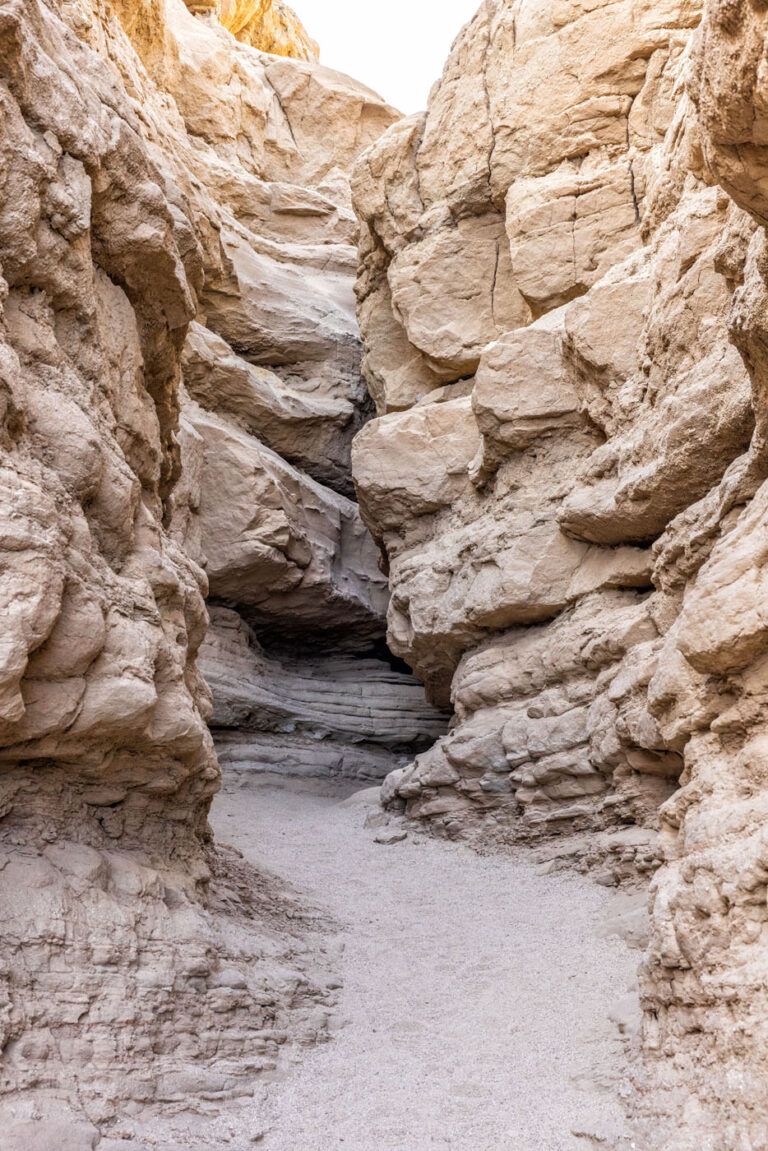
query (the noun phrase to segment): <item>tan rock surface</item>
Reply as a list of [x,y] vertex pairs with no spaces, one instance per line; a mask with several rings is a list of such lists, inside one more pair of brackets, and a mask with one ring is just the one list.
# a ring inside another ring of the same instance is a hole
[[[313,63],[264,56],[176,0],[133,4],[13,0],[0,15],[0,152],[0,434],[2,454],[0,598],[5,624],[0,641],[0,906],[5,927],[0,980],[0,1113],[4,1151],[105,1146],[173,1145],[169,1115],[195,1114],[184,1147],[220,1146],[216,1114],[237,1112],[244,1134],[258,1136],[253,1080],[275,1068],[281,1044],[322,1040],[331,1001],[321,939],[307,957],[307,920],[290,893],[212,846],[206,817],[220,774],[207,723],[213,704],[196,659],[207,628],[205,566],[228,593],[227,572],[258,569],[244,599],[263,597],[256,553],[269,556],[286,615],[304,611],[302,630],[344,624],[354,644],[380,638],[385,591],[372,546],[348,497],[350,439],[366,414],[352,295],[355,228],[344,167],[395,115],[366,89]],[[272,505],[237,553],[234,536],[244,525],[209,484],[211,427],[232,447],[225,484]],[[403,742],[436,716],[417,702]],[[206,324],[231,313],[217,327],[242,339],[235,349]],[[270,13],[280,23],[288,11],[276,3]]]
[[[699,30],[697,6],[634,3],[589,8],[501,1],[485,3],[458,39],[425,115],[394,126],[360,160],[353,183],[362,230],[358,292],[367,381],[381,418],[360,433],[352,454],[363,514],[386,555],[391,587],[389,642],[455,711],[450,733],[384,784],[389,805],[449,834],[502,845],[559,833],[558,857],[584,866],[602,856],[602,883],[653,870],[651,940],[643,971],[645,1075],[636,1098],[638,1146],[672,1151],[757,1149],[766,1143],[764,947],[763,737],[766,634],[763,608],[766,359],[765,14],[758,5],[710,3]],[[485,323],[500,282],[481,271],[481,252],[460,238],[495,211],[510,241],[501,291],[519,293],[535,321]],[[465,269],[472,286],[455,315],[451,296]],[[445,385],[462,377],[461,394],[446,400]]]
[[350,448],[348,430],[359,421],[359,411],[348,398],[305,391],[286,383],[275,371],[252,363],[235,354],[227,343],[203,325],[192,323],[182,356],[185,387],[191,398],[207,411],[217,413],[317,480],[339,490],[349,489]]
[[[267,53],[306,60],[316,60],[319,55],[319,46],[309,36],[293,10],[281,0],[219,0],[219,17],[224,25],[242,42]],[[194,0],[190,0],[190,7],[194,7]]]
[[[487,0],[458,38],[426,114],[399,125],[359,162],[354,179],[356,206],[363,225],[359,293],[367,373],[381,411],[399,403],[401,367],[408,355],[383,356],[370,332],[388,329],[387,348],[394,344],[394,325],[400,325],[408,342],[445,380],[474,372],[484,343],[587,290],[607,269],[640,244],[640,221],[649,166],[675,108],[671,97],[677,61],[698,18],[697,5],[630,2],[589,8]],[[370,328],[365,303],[375,296],[376,329]],[[385,280],[391,294],[391,317],[382,317],[386,297]]]
[[[261,1138],[253,1082],[276,1067],[280,1045],[324,1039],[332,1004],[327,952],[288,892],[212,846],[206,815],[220,776],[208,719],[224,764],[255,772],[381,779],[390,813],[483,845],[539,844],[555,866],[599,867],[601,883],[651,878],[651,934],[642,974],[645,1066],[637,1072],[637,1146],[655,1151],[755,1151],[766,1144],[765,843],[766,588],[768,211],[765,188],[766,14],[757,3],[708,1],[704,17],[694,1],[486,0],[458,38],[425,113],[402,120],[365,87],[316,63],[314,46],[286,6],[261,0],[10,0],[0,15],[0,406],[2,559],[0,563],[0,909],[5,927],[0,985],[0,1120],[9,1151],[105,1146],[220,1147],[233,1115],[244,1138]],[[414,668],[411,677],[382,648],[384,614],[391,652]],[[405,832],[387,828],[381,850],[396,850]],[[207,640],[206,594],[216,621]]]
[[345,634],[362,644],[381,635],[387,600],[386,582],[378,569],[376,551],[353,502],[308,478],[248,434],[190,404],[185,409],[186,418],[202,440],[202,464],[197,501],[201,546],[206,559],[211,596],[241,605],[266,632],[276,629],[281,637],[308,638],[307,632],[328,633],[328,642],[343,643]]
[[[537,411],[532,418],[502,409],[498,396],[512,371],[525,375],[525,364],[537,368],[543,347],[560,356],[563,316],[556,313],[489,346],[481,360],[472,397],[418,405],[405,413],[390,414],[370,423],[355,441],[354,466],[363,516],[387,552],[392,592],[389,614],[389,643],[393,651],[411,664],[442,704],[448,701],[450,680],[462,653],[497,629],[549,620],[581,596],[605,587],[646,587],[650,581],[650,558],[644,550],[626,546],[608,550],[566,536],[557,524],[558,510],[572,483],[574,460],[587,458],[597,442],[593,429],[578,410],[576,394],[563,368],[549,369],[546,383],[535,377]],[[521,408],[527,400],[518,392]]]

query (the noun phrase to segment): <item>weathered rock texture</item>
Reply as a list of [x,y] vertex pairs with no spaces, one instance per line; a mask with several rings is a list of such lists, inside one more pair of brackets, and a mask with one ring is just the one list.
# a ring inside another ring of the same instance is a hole
[[445,717],[427,704],[420,681],[393,669],[381,658],[292,652],[282,658],[268,655],[240,615],[220,606],[211,610],[211,623],[202,652],[202,660],[215,702],[212,718],[222,767],[244,765],[283,774],[314,775],[324,774],[376,780],[410,759],[415,749],[426,749],[445,729]]
[[[239,40],[265,52],[305,60],[316,60],[319,56],[319,46],[309,36],[293,10],[281,0],[218,0],[218,18]],[[195,0],[189,0],[188,6],[194,10],[205,10],[205,3],[195,5]]]
[[185,0],[188,9],[194,14],[222,24],[241,42],[267,53],[302,60],[318,60],[320,47],[310,37],[293,10],[281,0]]
[[[663,224],[675,204],[666,174],[680,58],[698,14],[687,5],[631,4],[582,9],[486,2],[459,38],[426,115],[397,124],[360,160],[353,183],[363,230],[358,293],[369,385],[380,414],[356,439],[354,470],[364,517],[386,553],[390,575],[389,641],[443,704],[452,696],[457,720],[450,735],[388,786],[414,813],[458,831],[473,823],[517,835],[651,820],[682,769],[678,750],[665,747],[643,698],[659,636],[649,541],[749,442],[750,417],[748,376],[724,329],[729,293],[721,277],[696,269],[691,281],[720,311],[690,318],[693,333],[681,329],[685,302],[656,268],[687,229],[692,256],[724,227],[717,192],[691,189],[680,222]],[[692,410],[704,385],[693,378],[683,346],[703,323],[712,361],[730,371],[716,395]],[[679,464],[691,427],[701,428],[702,407],[718,422],[710,449],[686,455],[685,488],[671,491],[667,471]],[[660,379],[647,394],[653,340],[665,362],[655,366],[672,406],[687,388],[679,430],[664,410]],[[668,331],[680,341],[668,349]]]
[[[765,770],[768,640],[764,609],[768,270],[765,120],[768,17],[757,2],[667,0],[581,6],[568,0],[487,0],[459,38],[426,114],[401,121],[369,90],[315,63],[315,45],[279,0],[7,0],[0,9],[0,438],[3,448],[0,673],[0,906],[5,931],[0,987],[0,1118],[4,1150],[220,1146],[220,1109],[240,1108],[243,1135],[260,1136],[248,1098],[283,1041],[321,1039],[331,992],[306,957],[303,926],[289,897],[211,846],[206,819],[219,770],[207,722],[211,717],[223,761],[262,770],[386,779],[386,802],[446,833],[501,843],[560,835],[563,853],[601,855],[606,880],[652,868],[652,933],[643,973],[648,1084],[639,1137],[651,1151],[752,1151],[768,1145]],[[358,235],[347,172],[355,160],[354,198],[361,225],[358,294],[365,381],[352,290]],[[385,614],[391,651],[415,670],[406,675],[381,645]]]
[[380,415],[355,440],[354,469],[363,515],[385,554],[390,575],[389,644],[455,713],[450,734],[384,785],[387,801],[449,833],[507,842],[559,832],[577,846],[589,832],[608,845],[610,870],[665,859],[651,886],[652,936],[644,969],[645,1043],[653,1083],[668,1092],[648,1103],[644,1145],[654,1149],[739,1151],[768,1145],[765,1045],[766,805],[763,762],[768,636],[764,620],[766,461],[766,257],[765,58],[768,18],[756,3],[712,4],[705,14],[689,3],[573,4],[487,0],[457,41],[426,114],[396,124],[359,161],[352,184],[362,228],[359,304],[367,381]]
[[[439,719],[414,679],[369,656],[382,637],[387,594],[374,547],[350,498],[350,442],[367,413],[353,298],[356,228],[345,169],[396,116],[371,91],[310,61],[262,55],[251,44],[310,58],[312,46],[283,5],[226,3],[219,12],[244,43],[238,43],[209,10],[200,20],[179,0],[9,0],[0,9],[0,437],[2,448],[0,595],[0,904],[4,938],[0,971],[0,1121],[3,1150],[78,1151],[141,1133],[141,1147],[217,1145],[216,1112],[252,1096],[257,1072],[273,1067],[280,1042],[322,1038],[330,992],[308,969],[301,921],[289,897],[211,847],[206,814],[220,774],[207,724],[213,705],[197,659],[207,628],[206,593],[228,606],[218,610],[237,658],[213,678],[217,722],[247,724],[256,763],[297,757],[315,770],[379,776],[437,735]],[[192,1108],[208,1117],[192,1134],[166,1122]],[[324,715],[315,684],[339,684]]]

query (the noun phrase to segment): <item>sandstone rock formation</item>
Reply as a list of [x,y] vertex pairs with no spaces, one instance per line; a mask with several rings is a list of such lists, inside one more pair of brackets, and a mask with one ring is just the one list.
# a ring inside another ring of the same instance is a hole
[[[301,768],[380,777],[438,734],[443,724],[414,679],[379,659],[387,594],[375,551],[351,499],[350,442],[367,413],[353,300],[356,230],[345,169],[396,115],[369,90],[314,63],[311,43],[282,4],[227,3],[198,17],[180,0],[10,0],[0,11],[0,148],[0,431],[3,451],[0,676],[0,899],[3,921],[0,1105],[3,1148],[77,1151],[152,1133],[156,1145],[217,1146],[216,1111],[246,1104],[259,1071],[274,1067],[280,1043],[322,1039],[331,994],[322,979],[322,955],[308,962],[301,919],[288,895],[211,846],[206,817],[220,774],[207,722],[214,706],[197,658],[207,629],[206,594],[222,602],[223,637],[234,636],[239,675],[212,662],[216,722],[249,726],[250,762],[263,767],[300,749]],[[312,685],[339,684],[326,719]],[[184,1111],[204,1112],[194,1134],[182,1132]],[[302,57],[292,61],[259,53],[253,44]],[[266,668],[269,700],[257,695]],[[243,683],[255,698],[241,708]]]
[[[459,38],[426,115],[392,128],[360,161],[353,182],[363,229],[358,293],[367,377],[380,414],[356,440],[354,470],[364,517],[386,553],[390,576],[389,641],[444,705],[452,694],[457,721],[450,736],[388,785],[415,816],[434,817],[452,832],[476,822],[504,836],[510,814],[516,833],[606,827],[619,820],[645,823],[674,786],[682,764],[678,751],[666,748],[642,699],[660,626],[649,598],[654,560],[647,544],[667,521],[749,440],[750,416],[747,374],[724,329],[728,292],[713,270],[720,324],[702,316],[713,362],[724,357],[730,373],[711,403],[720,420],[706,451],[687,465],[695,474],[672,492],[664,468],[677,465],[700,411],[688,403],[676,429],[660,405],[655,384],[646,427],[636,417],[647,384],[637,347],[663,337],[645,325],[680,325],[680,306],[663,298],[672,285],[654,282],[664,240],[643,247],[643,235],[667,190],[665,134],[673,119],[678,62],[697,14],[687,6],[628,5],[589,12],[486,2]],[[723,226],[716,193],[705,191],[690,227],[693,258],[710,222],[714,236]],[[673,396],[693,380],[671,349],[657,369]],[[670,442],[664,460],[649,459],[662,423]],[[547,73],[547,98],[530,105],[530,93],[541,91]],[[568,58],[574,68],[553,73],[553,60]],[[650,493],[639,503],[639,475]]]
[[227,28],[239,41],[267,53],[303,60],[318,60],[320,47],[310,37],[293,10],[281,0],[185,0],[186,5],[193,14],[211,19]]
[[558,833],[577,859],[588,834],[605,845],[609,877],[664,858],[651,889],[652,936],[642,978],[649,1082],[641,1145],[678,1151],[759,1148],[768,1140],[763,1040],[768,1012],[764,994],[765,862],[761,773],[766,645],[762,600],[765,482],[766,275],[763,113],[766,19],[759,5],[713,3],[704,14],[690,4],[577,5],[487,0],[457,41],[425,115],[395,124],[360,160],[352,182],[362,230],[358,295],[367,380],[379,414],[355,440],[354,469],[363,515],[385,554],[390,577],[389,644],[455,713],[450,734],[385,783],[386,801],[447,834],[504,842]]
[[213,726],[222,767],[245,764],[280,774],[337,775],[376,781],[408,760],[416,749],[426,749],[445,729],[445,717],[426,703],[422,686],[415,678],[394,670],[381,658],[339,654],[335,656],[290,653],[282,658],[268,655],[242,617],[227,608],[211,608],[211,624],[201,654],[207,680],[214,694]]
[[499,845],[559,836],[559,855],[601,861],[605,883],[651,871],[651,940],[643,969],[646,1071],[638,1093],[638,1140],[651,1151],[753,1151],[768,1144],[764,935],[767,864],[762,777],[768,643],[764,599],[768,262],[764,148],[766,14],[758,3],[630,0],[588,7],[564,0],[486,0],[458,39],[425,114],[401,120],[370,90],[316,63],[316,47],[281,0],[7,0],[0,10],[0,437],[3,451],[0,673],[0,905],[5,930],[0,985],[0,1122],[9,1151],[219,1146],[223,1110],[257,1139],[254,1077],[273,1068],[282,1042],[322,1040],[333,995],[292,896],[212,845],[206,819],[222,763],[250,769],[380,779],[389,806],[447,834]]
[[[219,0],[218,16],[224,26],[230,30],[240,41],[262,51],[277,55],[306,60],[318,60],[320,47],[309,36],[293,10],[281,0]],[[192,1],[187,5],[194,10],[196,4]]]

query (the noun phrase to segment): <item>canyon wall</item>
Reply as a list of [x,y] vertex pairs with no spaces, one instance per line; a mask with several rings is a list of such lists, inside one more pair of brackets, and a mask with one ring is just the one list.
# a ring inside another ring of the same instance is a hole
[[[222,24],[240,41],[264,52],[304,60],[318,60],[320,47],[310,37],[293,10],[281,0],[214,0],[213,6]],[[205,3],[196,4],[194,0],[187,0],[191,10],[206,11]]]
[[8,1151],[143,1151],[144,1146],[218,1147],[234,1112],[254,1141],[260,1132],[255,1082],[276,1066],[281,1044],[323,1040],[333,996],[323,954],[290,894],[211,843],[206,814],[225,766],[384,781],[384,802],[426,826],[485,845],[542,841],[609,883],[651,872],[651,937],[642,973],[647,1073],[638,1090],[638,1137],[652,1151],[752,1151],[767,1144],[765,948],[768,847],[762,823],[768,633],[762,604],[768,474],[766,416],[765,12],[756,2],[625,1],[586,7],[567,0],[486,0],[458,39],[425,114],[402,120],[370,90],[317,64],[315,44],[281,0],[7,0],[0,11],[0,438],[3,450],[0,673],[0,906],[4,927],[0,976],[0,1121]]
[[[315,47],[282,4],[186,5],[180,0],[9,0],[0,10],[0,434],[3,449],[0,675],[0,907],[4,926],[0,978],[0,1117],[7,1151],[121,1147],[220,1146],[220,1114],[244,1107],[241,1130],[259,1135],[254,1092],[259,1073],[274,1069],[281,1043],[321,1041],[331,1000],[322,952],[309,956],[305,923],[292,895],[212,845],[206,817],[220,774],[208,720],[221,727],[224,759],[251,767],[380,778],[444,731],[444,716],[425,702],[418,680],[395,666],[383,647],[386,581],[352,495],[349,446],[369,413],[354,312],[355,234],[347,168],[397,116],[372,91],[315,63]],[[264,55],[253,47],[277,48],[300,59]]]
[[768,637],[764,624],[766,309],[764,67],[766,16],[757,3],[711,4],[703,15],[694,2],[577,5],[553,0],[487,0],[458,38],[426,113],[397,123],[360,159],[353,176],[354,202],[362,224],[358,301],[368,384],[379,413],[354,442],[354,472],[363,515],[386,558],[392,594],[388,614],[389,645],[427,684],[434,702],[454,708],[450,734],[384,783],[385,802],[445,834],[498,844],[552,838],[552,852],[601,867],[603,883],[651,871],[651,937],[642,976],[648,1074],[639,1091],[640,1144],[671,1151],[756,1149],[768,1144],[764,1049],[766,890],[764,726]]

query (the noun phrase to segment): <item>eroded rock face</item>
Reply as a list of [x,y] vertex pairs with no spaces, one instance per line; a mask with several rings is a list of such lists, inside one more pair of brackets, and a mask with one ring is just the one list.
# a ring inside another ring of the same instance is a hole
[[[294,751],[285,714],[306,709],[306,749],[328,737],[314,770],[368,774],[351,749],[358,741],[382,774],[442,729],[414,679],[362,656],[382,638],[387,592],[375,549],[350,498],[350,442],[367,413],[353,298],[356,229],[345,168],[396,116],[372,92],[318,65],[281,5],[226,5],[220,13],[240,34],[239,44],[210,11],[199,20],[182,1],[12,0],[0,14],[0,436],[2,452],[0,599],[0,903],[3,921],[0,1101],[4,1148],[92,1148],[101,1136],[127,1140],[151,1130],[158,1145],[218,1146],[217,1107],[238,1108],[244,1136],[252,1131],[254,1075],[274,1068],[280,1042],[321,1040],[332,995],[322,983],[322,954],[309,967],[302,918],[291,897],[212,846],[206,818],[220,773],[207,723],[215,706],[197,660],[208,622],[204,596],[226,601],[238,635],[240,606],[266,640],[312,648],[306,669],[257,652],[252,679],[269,669],[272,710],[257,726],[275,736],[258,763]],[[322,656],[343,645],[335,668],[343,716],[319,737],[314,727],[311,680],[322,676]],[[234,683],[214,677],[216,721],[235,719],[246,674]],[[408,700],[412,717],[385,732],[391,701]],[[293,61],[260,54],[252,42],[304,57]],[[368,676],[368,708],[359,707],[360,681]],[[274,44],[276,22],[294,43]],[[194,1131],[185,1129],[183,1115],[198,1110]]]
[[[206,720],[211,719],[223,762],[243,768],[385,780],[386,802],[445,833],[504,844],[559,834],[575,861],[602,853],[608,882],[653,869],[651,939],[642,974],[649,1078],[641,1135],[650,1151],[751,1151],[766,1144],[764,827],[766,396],[765,12],[747,1],[699,7],[681,0],[597,5],[487,0],[459,38],[426,114],[400,121],[370,90],[314,63],[314,48],[284,5],[236,0],[10,0],[1,11],[0,432],[3,453],[0,675],[0,897],[5,939],[0,992],[0,1113],[5,1147],[92,1148],[102,1134],[127,1142],[151,1122],[158,1145],[220,1146],[219,1132],[167,1126],[168,1109],[242,1109],[260,1070],[273,1070],[280,1041],[322,1039],[330,993],[309,967],[291,899],[212,847],[205,820],[219,771]],[[347,172],[363,151],[353,182],[361,228],[358,312],[364,343],[364,386],[352,288],[358,235]],[[381,649],[385,613],[390,647],[418,676],[405,675]]]
[[[151,1101],[163,1073],[207,1055],[203,1038],[148,1076],[141,1044],[168,1046],[193,989],[180,965],[169,1018],[159,1013],[172,981],[161,971],[145,998],[131,956],[148,955],[179,932],[201,956],[212,947],[212,934],[198,899],[211,877],[206,855],[206,814],[219,774],[206,724],[211,700],[194,661],[206,627],[204,573],[162,530],[166,501],[180,469],[176,436],[180,349],[201,282],[201,257],[189,223],[155,163],[130,101],[115,99],[116,74],[46,5],[11,5],[2,16],[3,132],[2,258],[3,530],[2,752],[3,962],[3,1087],[22,1094],[2,1115],[14,1148],[14,1121],[23,1119],[27,1088],[65,1095],[77,1082],[92,1114],[102,1116],[115,1089],[119,1049],[125,1044],[123,1097]],[[71,1046],[71,1025],[91,1011],[92,1019]],[[177,892],[174,915],[162,903],[165,882]],[[123,1036],[107,1037],[119,1018],[127,1022]]]
[[[582,12],[489,2],[461,35],[423,121],[397,124],[362,158],[354,176],[355,202],[363,222],[358,300],[369,384],[381,414],[355,440],[354,469],[364,518],[386,553],[390,574],[389,643],[425,681],[441,705],[453,695],[456,722],[449,738],[407,771],[393,790],[411,813],[431,818],[453,832],[483,826],[488,834],[506,836],[508,819],[526,829],[583,830],[629,820],[654,823],[658,804],[673,788],[682,763],[676,751],[666,749],[642,699],[659,641],[659,624],[649,598],[654,560],[648,546],[665,522],[709,488],[714,470],[745,449],[752,428],[748,376],[726,333],[729,286],[714,270],[711,249],[721,235],[728,202],[714,191],[691,189],[681,222],[664,224],[682,194],[667,173],[679,61],[697,14],[686,6],[653,9],[639,5]],[[663,379],[672,407],[694,372],[683,345],[698,338],[695,324],[704,323],[713,364],[725,359],[731,374],[710,401],[717,432],[701,458],[688,448],[703,405],[683,405],[677,428],[659,402]],[[501,632],[506,650],[537,648],[548,673],[509,694],[509,665],[499,662],[482,707],[459,707],[463,670]],[[606,660],[574,656],[575,668],[558,673],[551,654],[573,630],[574,652],[591,651],[604,603],[620,592],[633,624],[626,645],[617,636]],[[495,212],[500,253],[490,272],[481,270],[477,237]],[[446,295],[455,290],[461,302],[455,330],[473,334],[471,351],[454,355]],[[418,359],[432,374],[429,388],[402,392],[400,366]],[[684,259],[703,299],[701,313],[670,285]],[[656,456],[666,452],[666,468],[686,463],[691,479],[673,491]],[[631,677],[617,676],[622,661],[637,644],[644,654]],[[648,397],[647,361],[663,346]],[[401,358],[391,361],[393,323],[398,324]],[[649,472],[649,494],[641,505],[639,475]],[[646,403],[650,425],[638,427],[637,405]],[[384,294],[391,303],[389,314],[370,303]],[[673,247],[683,230],[688,235],[685,253]],[[512,313],[492,303],[501,291]],[[573,64],[560,72],[552,61],[567,58]],[[622,498],[628,510],[622,523],[616,506]],[[546,86],[547,100],[529,101]],[[474,288],[461,287],[464,268]]]
[[241,42],[267,53],[296,59],[313,61],[319,59],[319,46],[310,37],[293,10],[281,0],[185,0],[186,6],[193,14],[219,22]]
[[321,655],[290,653],[281,658],[267,654],[241,616],[228,608],[215,606],[201,656],[215,703],[211,721],[222,766],[239,766],[281,774],[341,776],[375,781],[407,763],[415,750],[426,749],[445,731],[445,716],[426,702],[423,687],[416,678],[392,669],[384,659],[353,654]]
[[455,712],[450,734],[385,783],[387,801],[448,834],[505,842],[557,833],[592,857],[595,842],[625,845],[607,864],[618,879],[637,855],[642,868],[664,856],[651,890],[652,933],[643,976],[649,1082],[641,1144],[650,1148],[757,1148],[766,1142],[764,947],[766,873],[761,774],[765,649],[762,569],[765,541],[766,219],[763,143],[765,14],[756,4],[712,4],[703,15],[687,4],[572,7],[498,1],[485,3],[459,38],[425,115],[397,124],[362,157],[352,182],[363,228],[358,293],[367,382],[380,414],[357,438],[352,455],[363,515],[387,557],[391,589],[389,644]]
[[[218,16],[222,23],[241,41],[262,51],[277,55],[306,60],[316,60],[319,56],[318,44],[311,39],[293,10],[281,0],[219,0]],[[189,0],[188,6],[195,10],[195,0]]]
[[362,267],[358,285],[368,380],[381,412],[403,408],[443,383],[474,374],[486,343],[579,295],[640,243],[640,222],[654,150],[670,122],[677,60],[698,17],[696,5],[635,3],[595,6],[585,13],[579,5],[547,5],[487,0],[459,37],[426,114],[401,122],[359,165],[354,180],[356,205],[363,224]]

